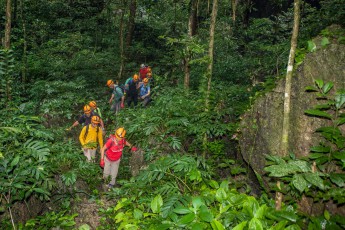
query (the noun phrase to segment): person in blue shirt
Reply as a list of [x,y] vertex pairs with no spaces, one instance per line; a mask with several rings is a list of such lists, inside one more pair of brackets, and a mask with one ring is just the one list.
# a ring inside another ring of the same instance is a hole
[[143,99],[143,106],[146,107],[150,101],[151,100],[150,97],[150,88],[149,83],[148,85],[149,80],[150,79],[146,78],[142,80],[144,81],[142,83],[141,81],[139,96],[142,101]]

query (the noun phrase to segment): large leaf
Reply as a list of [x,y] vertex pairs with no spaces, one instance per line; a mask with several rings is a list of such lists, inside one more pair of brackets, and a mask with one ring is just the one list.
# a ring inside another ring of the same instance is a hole
[[337,185],[339,187],[343,187],[344,185],[344,174],[332,173],[331,172],[330,177],[331,181]]
[[209,209],[204,205],[203,204],[200,208],[200,212],[199,215],[200,219],[206,222],[211,222],[213,219],[214,218],[213,215]]
[[212,219],[211,226],[213,230],[225,230],[224,226],[217,220],[215,218],[213,221]]
[[332,116],[326,112],[320,110],[314,109],[309,109],[311,110],[307,110],[304,112],[308,115],[314,116],[321,117],[329,119],[333,118],[332,117]]
[[306,173],[305,175],[304,173],[304,178],[310,183],[315,186],[321,189],[322,190],[324,190],[324,186],[322,178],[317,174],[319,173]]
[[184,225],[189,223],[193,221],[195,218],[195,213],[190,213],[186,215],[181,218],[178,222],[178,224]]
[[[311,152],[320,153],[329,153],[331,149],[329,146],[314,146],[310,148]],[[311,158],[311,156],[308,157]]]
[[314,52],[316,49],[316,44],[312,41],[310,40],[307,42],[308,46],[307,48],[309,52]]
[[232,230],[243,230],[247,224],[247,221],[244,221],[242,222],[233,228]]
[[298,189],[301,193],[304,191],[308,184],[307,182],[302,175],[298,174],[295,174],[293,177],[292,182],[293,186]]
[[172,211],[178,214],[185,214],[193,212],[189,209],[185,207],[178,207],[176,208]]
[[340,93],[335,96],[336,108],[339,109],[343,106],[344,106],[345,102],[345,93]]
[[161,208],[163,204],[163,200],[160,194],[158,194],[151,202],[151,209],[153,212],[154,213],[158,213],[160,212],[160,208]]
[[261,222],[258,218],[252,218],[249,223],[248,230],[263,230],[263,226]]
[[329,91],[330,90],[332,89],[334,84],[332,82],[328,82],[322,87],[323,93],[327,94]]

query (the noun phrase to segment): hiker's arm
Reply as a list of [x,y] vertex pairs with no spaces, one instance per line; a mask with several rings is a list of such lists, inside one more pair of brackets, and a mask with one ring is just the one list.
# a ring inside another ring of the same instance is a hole
[[79,139],[82,146],[84,148],[85,143],[85,139],[84,138],[86,130],[86,126],[84,126],[79,136]]
[[115,95],[112,93],[111,97],[109,101],[109,103],[111,103]]
[[98,137],[99,145],[100,147],[103,146],[104,142],[103,144],[103,131],[101,130],[99,130],[98,135],[97,133]]

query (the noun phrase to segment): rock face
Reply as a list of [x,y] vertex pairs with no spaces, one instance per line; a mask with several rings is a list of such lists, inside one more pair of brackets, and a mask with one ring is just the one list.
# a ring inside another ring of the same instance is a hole
[[[321,79],[325,82],[334,82],[333,92],[340,89],[345,89],[345,45],[338,43],[336,39],[329,38],[330,44],[325,46],[321,46],[322,37],[319,37],[313,40],[316,45],[316,51],[307,54],[302,64],[295,70],[292,82],[291,106],[289,140],[290,151],[299,157],[308,155],[310,147],[316,144],[320,141],[319,136],[314,132],[317,128],[327,125],[327,121],[323,119],[311,117],[304,114],[304,111],[311,108],[318,103],[314,93],[306,92],[305,87],[314,85],[314,79]],[[243,157],[257,173],[264,174],[263,169],[265,165],[265,154],[280,155],[279,151],[281,139],[281,135],[283,119],[283,112],[285,79],[281,79],[274,90],[257,99],[250,111],[245,114],[242,120],[241,127],[242,136],[240,140],[241,153]],[[336,27],[329,27],[329,31],[336,30]],[[344,124],[342,129],[345,130]]]

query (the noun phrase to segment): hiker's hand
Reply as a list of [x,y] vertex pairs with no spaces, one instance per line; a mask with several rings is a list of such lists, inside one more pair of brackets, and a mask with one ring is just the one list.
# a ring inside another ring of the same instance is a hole
[[100,167],[103,168],[104,168],[105,163],[103,158],[102,160],[101,158],[100,163]]
[[138,150],[134,145],[131,149],[132,152],[136,152]]

